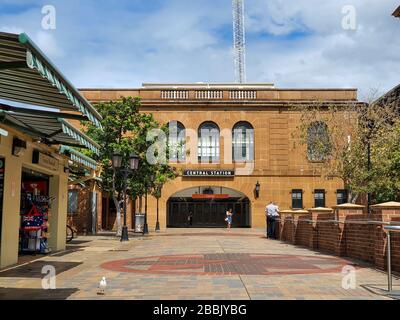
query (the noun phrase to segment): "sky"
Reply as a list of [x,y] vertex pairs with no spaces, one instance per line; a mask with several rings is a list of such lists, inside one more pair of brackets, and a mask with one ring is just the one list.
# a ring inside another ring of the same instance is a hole
[[[16,33],[26,32],[73,84],[79,88],[129,88],[140,87],[143,83],[234,82],[234,69],[232,43],[232,0],[45,0],[0,0],[0,31]],[[359,99],[368,100],[372,92],[384,93],[400,83],[400,20],[390,15],[400,3],[396,0],[245,0],[247,83],[273,83],[279,88],[359,88]],[[55,7],[55,29],[46,30],[42,26],[44,15],[41,10],[46,4]],[[354,28],[346,29],[341,22],[348,17],[348,12],[342,12],[345,5],[354,7],[355,19]]]

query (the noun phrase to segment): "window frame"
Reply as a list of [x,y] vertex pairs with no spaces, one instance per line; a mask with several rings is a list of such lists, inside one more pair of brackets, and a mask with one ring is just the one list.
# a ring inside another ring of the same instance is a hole
[[[324,163],[331,152],[332,148],[329,133],[329,128],[325,121],[314,121],[308,126],[307,131],[307,157],[308,161],[318,163]],[[320,150],[320,154],[316,154],[315,145],[316,142],[322,140],[321,137],[325,140],[327,144],[322,152]]]
[[[75,189],[69,189],[68,191],[67,208],[67,214],[71,216],[78,215],[79,213],[79,190]],[[76,197],[76,206],[75,211],[71,211],[70,208],[71,210],[70,194],[74,194]]]
[[[291,193],[292,203],[292,209],[297,210],[297,209],[302,210],[304,207],[304,196],[303,198],[304,191],[301,189],[292,189]],[[294,197],[295,194],[298,195],[300,194],[300,199]],[[299,203],[302,205],[299,207],[295,204]]]
[[[221,137],[221,132],[219,126],[215,122],[211,121],[206,121],[201,124],[198,129],[198,142],[197,146],[198,158],[199,163],[220,163]],[[209,127],[207,136],[209,139],[205,139],[206,137],[203,137],[202,133],[203,129],[205,132],[208,125]],[[217,138],[213,137],[214,133],[212,131],[217,130]]]
[[[349,199],[349,191],[346,189],[338,189],[336,192],[336,199],[337,205],[339,205],[343,204],[348,203]],[[343,197],[343,202],[339,202],[339,197],[340,193]]]
[[[253,162],[255,159],[255,132],[254,128],[251,123],[245,121],[241,121],[236,123],[233,127],[232,132],[232,159],[234,163],[238,163]],[[236,144],[241,145],[241,155],[239,159],[236,158],[235,148]],[[236,135],[236,131],[239,131],[239,128],[241,132],[240,139],[236,140],[237,136]],[[248,135],[248,131],[252,131],[249,137]],[[243,151],[245,151],[245,155],[243,157]],[[244,134],[242,133],[244,129]]]
[[[168,129],[170,130],[171,126],[171,123],[176,123],[176,129],[177,127],[176,136],[176,141],[171,141],[170,135],[170,131],[168,134],[168,145],[170,153],[169,156],[169,162],[172,163],[185,163],[186,161],[186,127],[181,122],[176,120],[171,120],[173,121],[168,122]],[[171,153],[171,148],[176,148],[176,152]],[[172,144],[173,143],[176,145],[172,146]],[[180,142],[181,143],[183,144],[179,146]],[[183,135],[183,137],[180,136]]]
[[[314,207],[316,208],[320,207],[325,208],[326,206],[326,190],[324,189],[315,189],[314,192]],[[322,194],[323,195],[322,199],[318,199],[316,198],[318,194]],[[321,201],[320,204],[318,204],[319,202],[317,201]]]

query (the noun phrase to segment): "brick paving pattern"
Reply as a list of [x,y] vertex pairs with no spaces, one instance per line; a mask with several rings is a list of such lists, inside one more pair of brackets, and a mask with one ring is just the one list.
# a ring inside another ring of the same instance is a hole
[[[204,229],[178,230],[173,229],[143,237],[133,237],[129,243],[120,243],[117,238],[107,236],[87,237],[79,237],[78,241],[68,247],[68,252],[39,258],[39,260],[16,268],[0,271],[0,299],[110,299],[195,300],[237,300],[314,299],[322,300],[389,299],[386,293],[387,278],[385,273],[371,268],[367,265],[358,261],[328,255],[276,241],[265,239],[262,230],[230,230],[217,229],[212,231]],[[41,290],[40,268],[47,264],[52,265],[57,269],[56,285],[58,290]],[[342,288],[343,275],[342,268],[348,265],[356,268],[356,288],[348,290]],[[107,279],[108,285],[104,296],[97,295],[99,281],[104,275]],[[400,280],[396,278],[394,282],[394,288],[400,290]]]

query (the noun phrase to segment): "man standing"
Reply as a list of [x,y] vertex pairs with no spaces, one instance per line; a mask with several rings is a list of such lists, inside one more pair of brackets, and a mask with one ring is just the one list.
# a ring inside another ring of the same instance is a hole
[[267,225],[267,238],[272,239],[276,239],[275,231],[276,225],[276,219],[279,218],[279,209],[277,205],[276,206],[274,202],[272,202],[266,207]]

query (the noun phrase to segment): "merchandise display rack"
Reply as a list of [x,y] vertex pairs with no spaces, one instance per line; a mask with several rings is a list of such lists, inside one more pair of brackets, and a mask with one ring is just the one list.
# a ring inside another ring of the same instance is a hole
[[22,194],[21,201],[21,217],[20,240],[20,253],[40,253],[45,254],[50,252],[48,245],[48,239],[49,235],[48,232],[51,203],[53,199],[49,196],[37,195],[28,192]]

